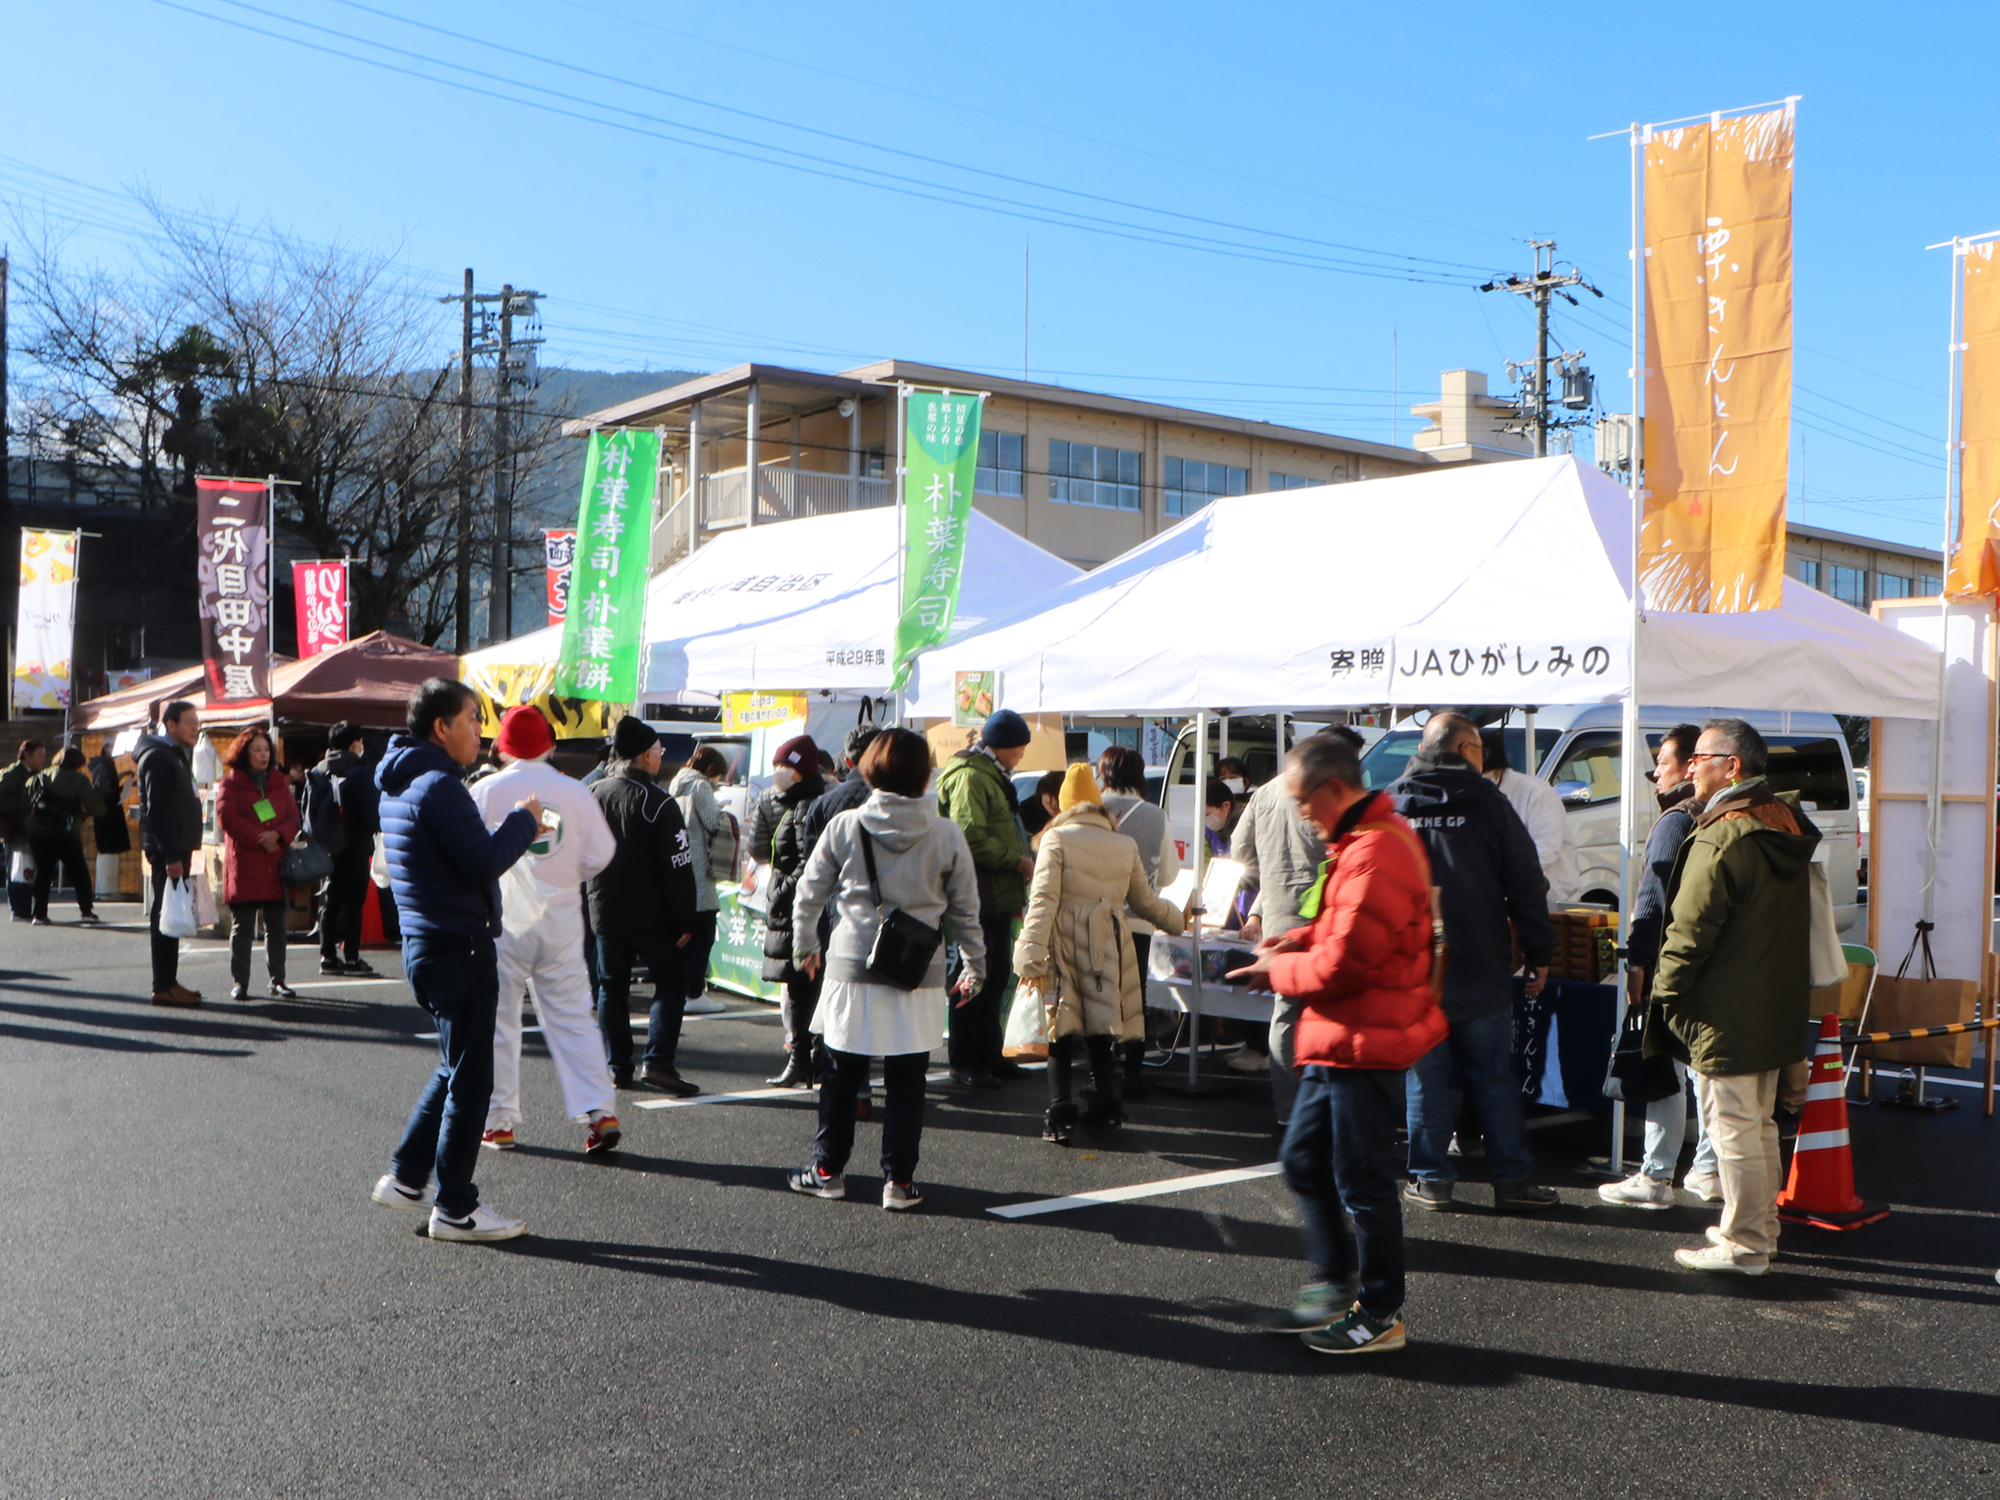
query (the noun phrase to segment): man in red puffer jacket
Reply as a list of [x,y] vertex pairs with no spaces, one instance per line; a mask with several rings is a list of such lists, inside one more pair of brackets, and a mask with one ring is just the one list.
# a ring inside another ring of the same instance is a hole
[[[1302,1209],[1310,1278],[1291,1304],[1264,1320],[1271,1332],[1299,1332],[1309,1349],[1328,1354],[1379,1352],[1403,1348],[1404,1250],[1394,1135],[1405,1108],[1405,1069],[1444,1038],[1448,1026],[1432,992],[1431,874],[1425,848],[1385,795],[1365,790],[1357,752],[1345,739],[1323,732],[1300,743],[1287,758],[1283,778],[1299,813],[1329,845],[1320,887],[1301,904],[1313,925],[1264,939],[1252,966],[1231,975],[1301,1002],[1294,1049],[1301,1081],[1281,1151],[1284,1174]],[[1348,1244],[1342,1211],[1354,1220],[1355,1245]]]

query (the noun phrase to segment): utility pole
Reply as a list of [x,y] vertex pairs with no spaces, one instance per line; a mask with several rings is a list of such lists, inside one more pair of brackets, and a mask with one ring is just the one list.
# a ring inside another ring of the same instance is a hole
[[[1531,240],[1537,259],[1535,274],[1527,280],[1510,274],[1504,281],[1491,281],[1478,288],[1483,292],[1502,290],[1531,298],[1536,308],[1537,330],[1535,357],[1527,368],[1527,383],[1520,399],[1520,420],[1504,428],[1533,436],[1535,457],[1547,457],[1549,430],[1577,425],[1581,419],[1551,418],[1549,366],[1549,310],[1552,297],[1560,296],[1574,307],[1578,300],[1564,289],[1576,285],[1600,298],[1604,295],[1571,266],[1566,273],[1557,269],[1554,240]],[[1582,365],[1583,350],[1561,355],[1565,385],[1562,403],[1567,410],[1582,411],[1590,406],[1592,377]],[[1508,360],[1508,372],[1518,383],[1522,366]]]
[[[461,653],[478,646],[472,634],[473,502],[470,458],[473,432],[473,358],[478,355],[496,355],[493,485],[495,531],[489,560],[490,590],[486,644],[511,638],[511,591],[513,472],[509,399],[515,386],[530,387],[537,382],[534,351],[543,341],[538,337],[515,339],[512,325],[514,317],[536,318],[540,293],[506,286],[500,293],[475,294],[473,271],[465,270],[462,293],[439,297],[439,302],[460,302],[462,311],[459,396],[461,473],[456,511],[455,628]],[[475,308],[479,313],[478,337],[475,343]],[[498,313],[485,308],[499,303]]]

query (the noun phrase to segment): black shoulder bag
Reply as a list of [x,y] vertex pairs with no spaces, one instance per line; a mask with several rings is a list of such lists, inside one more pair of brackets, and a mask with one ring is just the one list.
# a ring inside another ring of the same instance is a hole
[[885,910],[869,832],[857,825],[879,921],[877,933],[870,951],[867,969],[870,977],[903,990],[913,990],[923,985],[943,940],[942,931],[915,918],[899,908]]

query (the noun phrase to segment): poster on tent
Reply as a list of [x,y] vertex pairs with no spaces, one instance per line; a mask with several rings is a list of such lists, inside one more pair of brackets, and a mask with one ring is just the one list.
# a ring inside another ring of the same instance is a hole
[[1783,584],[1792,355],[1792,188],[1795,111],[1789,103],[1780,109],[1697,125],[1645,131],[1643,154],[1645,290],[1645,480],[1641,567],[1648,608],[1675,612],[1722,613],[1778,608]]
[[637,698],[642,651],[646,581],[660,436],[653,430],[618,429],[592,432],[582,491],[569,599],[555,679],[557,695],[627,704]]
[[205,692],[210,707],[235,706],[265,702],[270,698],[271,585],[268,543],[269,487],[263,482],[197,477],[197,584]]
[[344,561],[312,561],[293,564],[298,659],[309,659],[326,650],[346,644],[349,638],[348,564]]
[[1991,240],[1959,246],[1961,323],[1956,340],[1961,394],[1958,440],[1959,528],[1947,582],[1947,593],[1954,597],[2000,594],[2000,254],[1995,254],[2000,241]]
[[13,710],[67,709],[71,701],[71,680],[79,533],[24,529],[21,534],[15,658],[10,699]]
[[982,725],[1001,702],[1000,689],[1001,674],[996,671],[961,671],[953,673],[954,683],[952,724],[961,727]]
[[808,698],[805,692],[732,692],[721,695],[721,725],[725,731],[734,733],[773,728],[783,724],[805,720],[808,716]]
[[896,687],[907,678],[912,656],[947,639],[957,607],[970,514],[984,396],[938,390],[910,390],[905,395],[902,505],[903,529],[902,594],[894,647]]
[[550,626],[562,626],[566,620],[577,532],[573,529],[544,529],[547,621]]

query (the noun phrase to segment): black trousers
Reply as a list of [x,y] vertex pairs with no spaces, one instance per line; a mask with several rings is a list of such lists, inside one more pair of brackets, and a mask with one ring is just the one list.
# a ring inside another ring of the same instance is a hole
[[360,941],[374,840],[370,839],[351,844],[333,856],[333,871],[326,881],[320,919],[320,951],[323,962],[342,958],[349,963],[359,962]]
[[977,1073],[993,1071],[1002,1060],[1004,1020],[1002,1006],[1012,974],[1011,964],[1013,915],[982,913],[981,926],[986,948],[986,982],[969,1002],[950,1011],[949,1062],[953,1070]]
[[[912,1180],[918,1160],[925,1100],[923,1087],[930,1060],[929,1053],[910,1053],[883,1058],[884,1098],[881,1165],[886,1179],[906,1183]],[[814,1159],[822,1170],[831,1174],[843,1173],[851,1154],[855,1131],[857,1097],[867,1085],[870,1060],[866,1055],[847,1053],[827,1048],[819,1095],[819,1125],[814,1144]]]
[[192,852],[169,856],[148,851],[146,855],[151,880],[151,899],[149,905],[149,928],[154,992],[158,993],[172,988],[177,982],[178,954],[178,939],[162,935],[159,929],[159,915],[167,882],[166,865],[171,862],[180,862],[185,870],[191,866]]
[[229,902],[232,921],[230,948],[231,977],[237,985],[248,985],[258,916],[264,917],[267,971],[271,981],[282,983],[286,977],[285,954],[287,915],[287,904],[283,900],[264,902]]
[[92,913],[94,895],[91,877],[85,860],[80,836],[73,834],[57,839],[36,838],[29,840],[36,871],[32,889],[32,917],[44,919],[48,918],[48,902],[59,864],[66,870],[81,915]]

